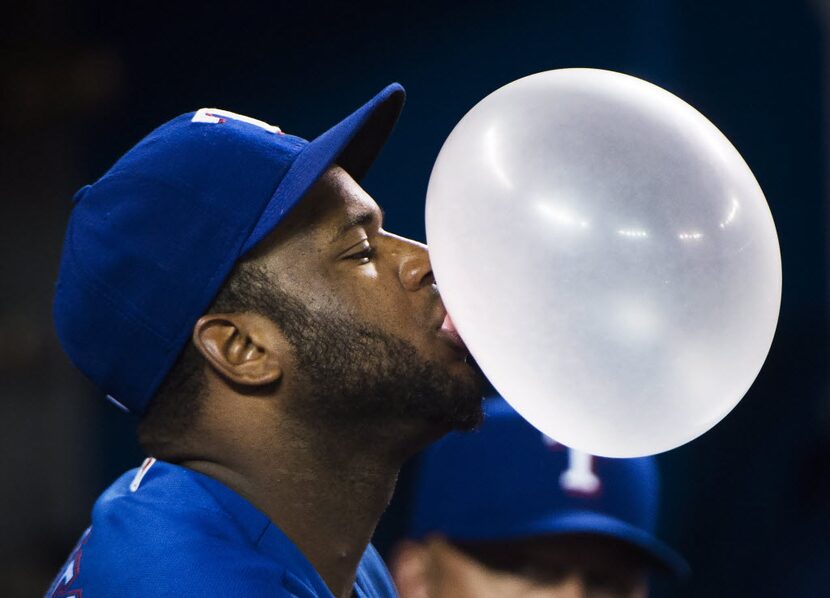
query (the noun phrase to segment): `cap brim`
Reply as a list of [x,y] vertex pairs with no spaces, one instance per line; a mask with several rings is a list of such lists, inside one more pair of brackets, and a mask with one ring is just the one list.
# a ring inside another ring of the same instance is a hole
[[547,535],[586,533],[608,536],[620,540],[641,550],[672,574],[681,579],[687,578],[690,574],[690,568],[686,560],[676,552],[648,532],[616,518],[590,511],[578,511],[555,515],[514,528],[504,535],[520,537]]
[[243,246],[242,253],[247,252],[269,234],[283,218],[300,200],[329,167],[336,162],[356,180],[362,179],[386,142],[401,112],[405,99],[405,92],[401,85],[393,82],[355,112],[309,143],[297,156],[266,206],[260,218]]
[[577,534],[588,534],[606,536],[619,540],[639,550],[652,559],[657,566],[681,579],[686,579],[690,574],[690,568],[685,559],[667,545],[646,531],[614,517],[590,511],[568,511],[515,525],[495,529],[491,528],[485,533],[461,536],[452,534],[447,535],[453,540],[473,542],[482,541],[492,542],[497,540],[506,542],[531,537]]

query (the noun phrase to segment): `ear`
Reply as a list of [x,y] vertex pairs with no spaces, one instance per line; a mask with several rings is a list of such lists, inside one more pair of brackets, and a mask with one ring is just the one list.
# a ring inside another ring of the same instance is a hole
[[429,598],[429,557],[427,549],[421,544],[408,540],[404,540],[395,547],[389,562],[390,570],[400,598]]
[[270,319],[255,313],[235,313],[231,314],[208,314],[199,319],[194,327],[192,339],[193,343],[213,368],[230,381],[245,387],[258,387],[274,383],[281,378],[283,371],[278,353],[278,347],[282,345],[282,335],[278,328]]

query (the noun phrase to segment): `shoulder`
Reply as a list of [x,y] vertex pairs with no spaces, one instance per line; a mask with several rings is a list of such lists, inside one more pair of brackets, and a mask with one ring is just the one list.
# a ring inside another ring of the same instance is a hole
[[281,564],[260,554],[251,540],[252,530],[228,513],[211,495],[179,468],[159,463],[144,481],[139,478],[141,470],[130,471],[114,483],[98,500],[93,510],[92,525],[62,570],[57,582],[64,590],[49,596],[147,596],[251,597],[262,596],[290,597],[296,594],[285,589],[286,571]]
[[46,598],[134,596],[152,596],[158,598],[189,596],[233,598],[265,597],[296,598],[297,594],[287,589],[293,586],[290,576],[279,564],[263,558],[243,545],[211,538],[209,534],[198,539],[194,534],[174,540],[164,536],[155,542],[142,538],[137,542],[129,537],[129,526],[121,532],[105,528],[97,529],[94,525],[84,534],[57,577]]
[[141,555],[164,556],[169,562],[189,555],[202,558],[225,546],[233,546],[238,549],[250,544],[243,530],[212,496],[183,468],[160,462],[150,462],[152,471],[145,461],[143,468],[126,472],[97,499],[92,514],[92,530],[89,541],[90,547],[97,547],[102,557],[112,553],[124,557]]

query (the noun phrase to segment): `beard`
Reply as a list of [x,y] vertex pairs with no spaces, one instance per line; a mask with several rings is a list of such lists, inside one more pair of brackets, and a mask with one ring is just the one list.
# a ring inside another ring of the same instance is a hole
[[307,420],[334,427],[370,428],[381,424],[422,422],[443,430],[471,430],[483,420],[482,401],[484,378],[476,364],[469,357],[466,375],[454,375],[446,365],[424,358],[413,344],[379,328],[328,312],[313,312],[296,299],[280,293],[280,317],[276,319],[293,348],[299,368],[307,383],[308,393],[292,404],[292,409]]

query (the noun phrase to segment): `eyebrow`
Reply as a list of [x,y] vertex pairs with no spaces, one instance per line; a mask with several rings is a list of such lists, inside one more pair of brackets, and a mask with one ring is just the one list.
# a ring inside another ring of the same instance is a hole
[[381,208],[379,213],[374,210],[367,210],[353,213],[348,215],[346,220],[339,228],[337,232],[331,241],[332,243],[338,240],[355,227],[369,225],[378,219],[381,227],[385,214]]

